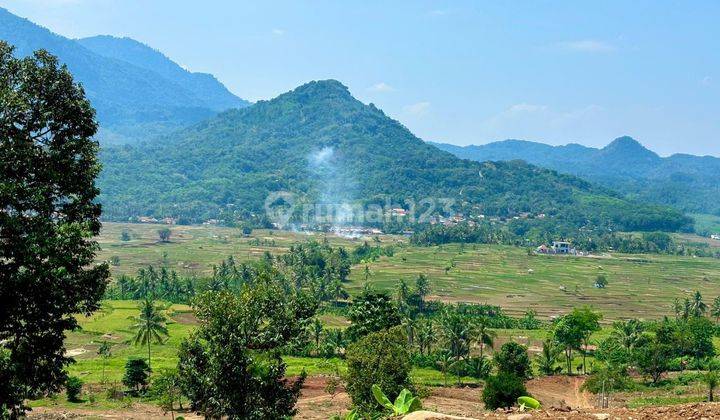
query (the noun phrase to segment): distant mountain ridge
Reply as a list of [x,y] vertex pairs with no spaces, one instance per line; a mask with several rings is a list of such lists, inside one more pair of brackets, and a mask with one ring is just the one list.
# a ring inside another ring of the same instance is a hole
[[179,217],[194,222],[231,215],[263,214],[266,196],[271,192],[288,191],[297,195],[300,202],[337,204],[341,202],[383,205],[388,202],[405,206],[409,198],[418,202],[426,198],[455,200],[454,212],[509,217],[527,213],[547,215],[547,219],[577,227],[591,224],[631,230],[673,230],[684,228],[689,221],[680,213],[668,208],[627,202],[606,189],[567,175],[562,175],[521,162],[498,162],[480,163],[459,159],[424,142],[372,104],[366,105],[354,98],[343,84],[333,79],[308,83],[268,101],[261,101],[247,108],[229,111],[151,144],[105,148],[101,156],[104,168],[98,183],[105,217],[122,221],[134,216]]
[[720,215],[720,158],[709,156],[695,156],[684,154],[661,157],[631,137],[625,136],[615,140],[601,150],[576,144],[553,146],[529,141],[509,140],[480,145],[460,146],[438,143],[432,144],[461,158],[479,161],[501,161],[520,160],[563,173],[576,175],[616,190],[633,199],[665,205],[669,205],[688,212]]
[[39,49],[45,49],[57,56],[61,62],[66,64],[77,80],[82,83],[88,97],[97,111],[101,127],[100,138],[106,143],[119,142],[133,142],[193,124],[227,109],[246,106],[250,103],[235,96],[210,75],[187,72],[162,54],[136,41],[105,36],[74,40],[56,34],[28,20],[14,15],[5,9],[0,8],[0,39],[15,46],[17,56],[27,56]]

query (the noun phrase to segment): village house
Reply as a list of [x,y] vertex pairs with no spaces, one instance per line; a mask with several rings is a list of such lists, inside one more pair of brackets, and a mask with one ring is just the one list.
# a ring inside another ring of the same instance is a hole
[[711,239],[716,240],[720,240],[720,234],[713,234],[712,236],[711,234]]

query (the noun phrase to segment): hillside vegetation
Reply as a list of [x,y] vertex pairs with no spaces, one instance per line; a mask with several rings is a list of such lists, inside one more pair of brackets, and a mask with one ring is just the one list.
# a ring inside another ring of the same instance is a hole
[[[602,226],[625,230],[677,230],[689,226],[691,220],[670,208],[645,205],[625,200],[608,190],[568,175],[562,175],[521,162],[493,162],[479,163],[459,159],[425,143],[373,105],[366,105],[355,99],[344,85],[333,80],[308,83],[269,101],[262,101],[247,108],[229,111],[151,144],[105,148],[101,155],[105,168],[99,180],[105,218],[124,221],[129,217],[145,215],[180,217],[192,222],[221,217],[235,219],[263,213],[265,200],[270,192],[289,191],[298,195],[298,201],[314,203],[353,203],[408,206],[408,201],[452,199],[451,213],[512,217],[522,213],[543,214],[572,226]],[[318,157],[323,159],[322,165],[315,167]]]
[[198,122],[226,109],[245,106],[249,103],[232,94],[219,82],[209,75],[189,72],[155,50],[138,42],[125,38],[99,37],[80,40],[74,40],[55,34],[47,29],[0,8],[0,39],[16,46],[15,55],[20,56],[30,56],[35,50],[44,49],[57,56],[61,63],[66,64],[77,81],[82,83],[88,98],[96,110],[101,129],[99,136],[104,143],[121,143],[142,140]]
[[671,206],[688,212],[720,215],[720,205],[717,198],[720,194],[720,158],[709,156],[695,156],[683,154],[661,157],[630,137],[620,137],[601,150],[576,144],[553,146],[528,141],[510,140],[481,145],[473,145],[462,147],[446,144],[434,144],[438,147],[459,157],[478,161],[497,160],[504,161],[521,160],[562,173],[573,174],[618,191],[630,198],[642,201]]

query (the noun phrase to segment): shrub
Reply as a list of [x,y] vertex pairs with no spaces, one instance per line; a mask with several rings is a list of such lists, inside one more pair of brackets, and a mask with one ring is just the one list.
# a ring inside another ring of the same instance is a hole
[[147,387],[150,369],[145,359],[131,358],[126,362],[125,369],[125,373],[122,382],[130,390],[132,395],[137,395]]
[[487,379],[485,388],[483,390],[482,396],[486,409],[494,410],[498,408],[507,408],[513,406],[519,397],[529,395],[524,384],[523,379],[511,373],[501,371],[496,376],[491,376]]
[[498,371],[513,374],[523,379],[528,378],[532,375],[532,369],[526,347],[514,342],[508,342],[503,345],[499,352],[495,353],[494,360],[498,368]]
[[69,376],[66,381],[66,393],[68,402],[80,402],[79,397],[81,393],[83,384],[82,380],[77,377],[73,376]]
[[412,390],[410,378],[411,365],[410,358],[407,348],[407,340],[400,327],[385,331],[369,334],[348,347],[347,354],[347,384],[346,389],[351,398],[354,405],[362,412],[371,412],[377,410],[379,406],[372,392],[372,384],[377,384],[380,389],[389,399],[394,400],[404,388]]

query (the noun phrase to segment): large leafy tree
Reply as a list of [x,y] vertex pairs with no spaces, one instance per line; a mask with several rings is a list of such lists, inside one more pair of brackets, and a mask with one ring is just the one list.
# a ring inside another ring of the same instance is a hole
[[401,324],[401,318],[398,309],[393,305],[392,300],[386,293],[371,291],[373,290],[369,289],[363,291],[361,294],[353,299],[350,305],[348,313],[348,317],[352,324],[347,330],[348,336],[353,340],[357,339],[370,333],[376,332],[396,326]]
[[195,311],[200,324],[197,330],[181,344],[178,368],[183,393],[187,396],[193,409],[208,418],[251,419],[284,418],[294,415],[294,408],[304,377],[292,381],[285,378],[285,365],[280,356],[280,348],[304,334],[317,306],[307,295],[290,291],[273,281],[264,279],[251,286],[244,286],[235,294],[227,292],[207,292],[196,299]]
[[78,326],[73,314],[94,312],[104,292],[109,273],[108,266],[93,264],[97,245],[92,239],[100,230],[100,208],[95,199],[99,192],[94,181],[101,168],[96,158],[98,144],[92,138],[97,129],[94,112],[80,87],[65,67],[60,65],[55,57],[41,50],[24,59],[14,58],[12,47],[0,40],[0,354],[1,364],[0,409],[19,415],[24,411],[23,402],[28,397],[57,391],[66,379],[64,368],[73,360],[65,356],[64,342],[65,332]]

